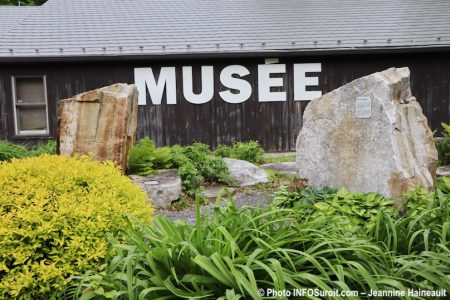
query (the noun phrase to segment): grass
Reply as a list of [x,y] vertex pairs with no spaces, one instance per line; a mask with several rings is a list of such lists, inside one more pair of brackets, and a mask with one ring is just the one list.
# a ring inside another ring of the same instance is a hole
[[264,154],[263,157],[263,164],[268,163],[290,162],[295,162],[296,160],[296,154],[294,153],[292,154],[284,154],[280,155],[268,154]]

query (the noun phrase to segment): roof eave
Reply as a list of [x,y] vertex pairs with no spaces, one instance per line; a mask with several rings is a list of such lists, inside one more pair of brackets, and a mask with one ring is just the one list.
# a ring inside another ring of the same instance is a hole
[[278,57],[295,56],[355,55],[368,54],[379,54],[412,53],[441,52],[450,51],[450,45],[428,45],[424,46],[379,47],[343,48],[333,48],[295,49],[285,50],[269,49],[262,51],[248,51],[196,52],[144,54],[118,54],[113,55],[109,54],[101,55],[74,55],[46,56],[42,55],[28,56],[0,56],[0,63],[59,62],[74,62],[111,61],[166,60],[197,59],[230,58],[252,58],[276,56]]

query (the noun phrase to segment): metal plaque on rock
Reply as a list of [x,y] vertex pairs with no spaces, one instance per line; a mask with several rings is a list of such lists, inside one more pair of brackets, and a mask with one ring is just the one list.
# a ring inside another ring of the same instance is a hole
[[357,119],[370,119],[372,116],[372,100],[370,97],[366,96],[361,96],[363,97],[358,97],[356,101],[356,115]]

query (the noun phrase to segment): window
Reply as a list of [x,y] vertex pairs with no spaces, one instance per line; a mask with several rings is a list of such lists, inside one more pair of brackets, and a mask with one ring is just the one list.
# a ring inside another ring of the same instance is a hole
[[32,76],[28,77],[13,77],[12,80],[13,89],[14,107],[15,133],[19,135],[37,135],[48,134],[48,123],[47,100],[45,76]]

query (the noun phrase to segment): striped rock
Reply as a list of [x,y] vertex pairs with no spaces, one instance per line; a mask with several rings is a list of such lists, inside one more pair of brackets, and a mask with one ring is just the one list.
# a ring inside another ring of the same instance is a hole
[[59,114],[59,153],[65,155],[71,155],[75,153],[82,154],[86,154],[93,153],[95,159],[102,161],[107,160],[113,161],[125,171],[127,167],[128,153],[131,146],[133,145],[136,133],[137,125],[138,92],[136,86],[118,83],[110,86],[80,94],[68,99],[60,100],[58,104]]

